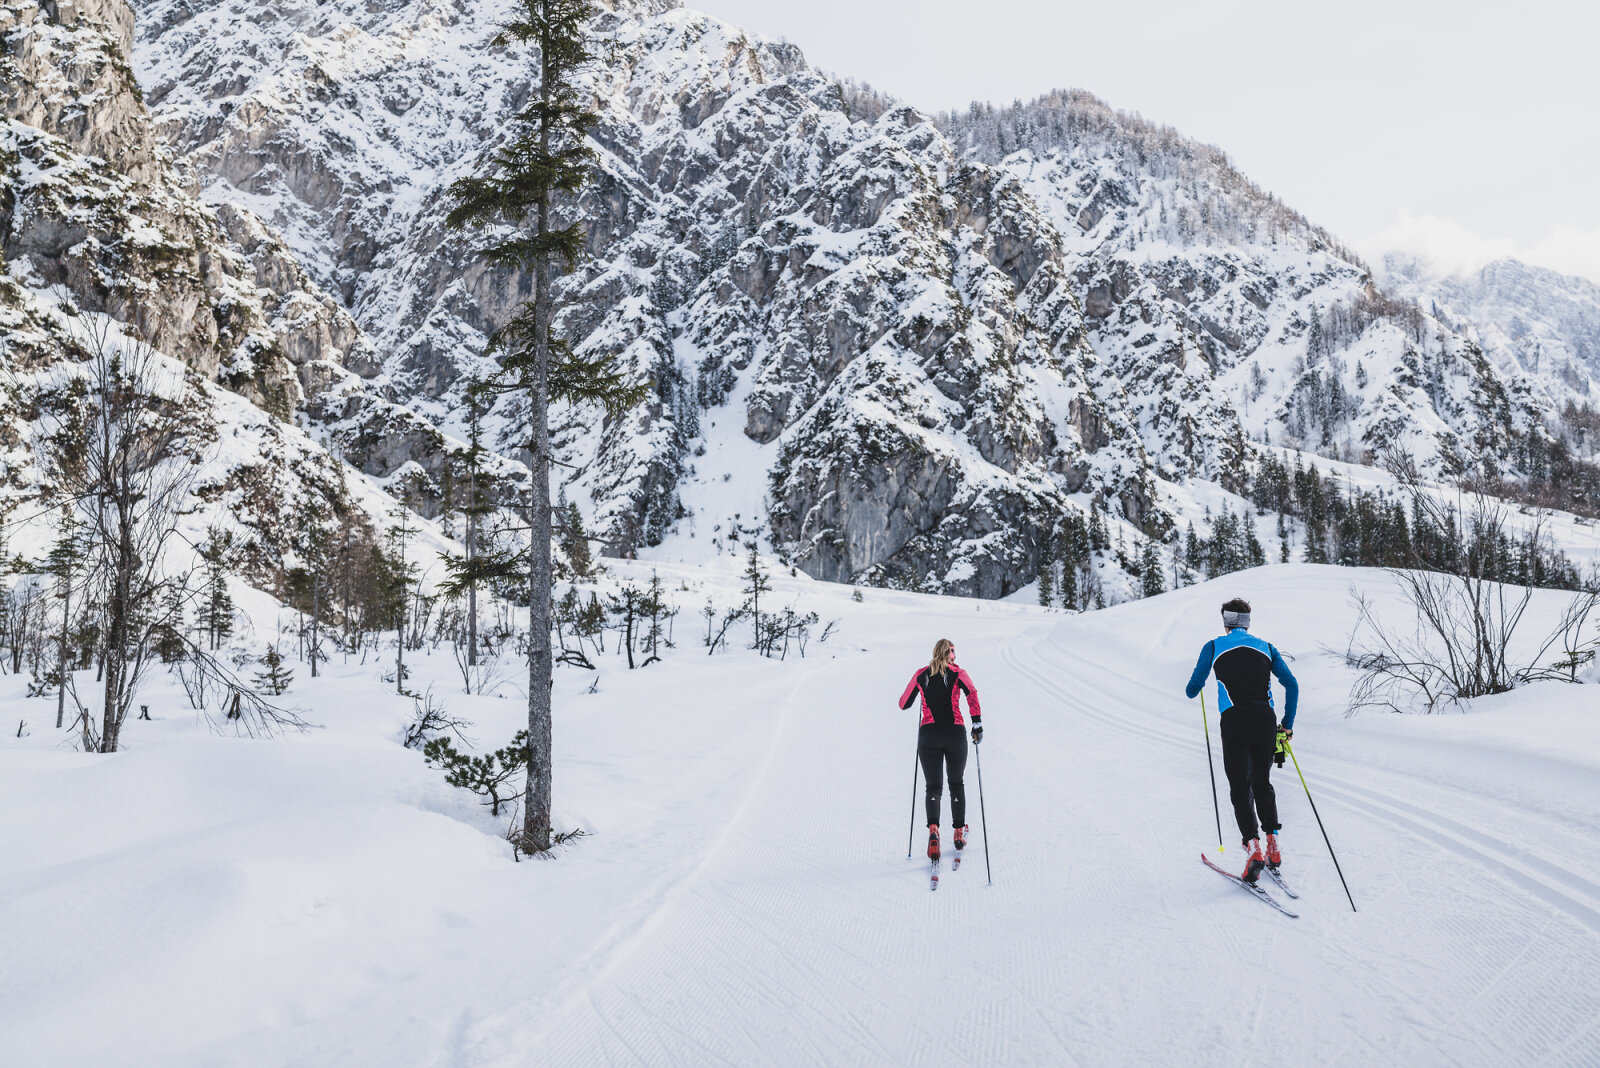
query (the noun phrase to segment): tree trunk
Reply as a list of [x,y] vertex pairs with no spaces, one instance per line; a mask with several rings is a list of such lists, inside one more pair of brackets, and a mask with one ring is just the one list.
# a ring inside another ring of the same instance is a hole
[[[468,589],[468,666],[474,668],[477,664],[477,606],[476,587],[477,581],[473,568],[476,557],[477,523],[477,501],[475,485],[475,471],[477,460],[475,455],[469,469],[469,483],[466,548],[467,575],[472,576]],[[473,413],[476,421],[476,398],[471,401],[474,406]]]
[[320,598],[320,580],[317,574],[317,570],[320,566],[320,561],[313,565],[312,584],[312,606],[310,660],[310,671],[312,678],[318,677],[318,657],[320,633],[319,628]]
[[117,752],[123,711],[121,707],[127,664],[127,644],[129,620],[129,590],[133,565],[133,551],[127,521],[120,521],[118,547],[113,585],[108,610],[108,631],[106,645],[100,752],[108,753]]
[[58,662],[58,704],[56,728],[61,729],[64,719],[65,690],[67,683],[68,645],[69,635],[71,582],[68,576],[64,581],[63,608],[63,620],[61,629]]
[[[528,769],[524,810],[524,849],[531,852],[548,849],[551,843],[552,741],[551,697],[553,668],[550,638],[552,574],[550,495],[550,435],[548,419],[551,306],[550,252],[543,252],[536,260],[534,274],[534,331],[530,389],[531,465],[529,600]],[[541,236],[550,231],[550,205],[547,193],[537,200],[536,233]],[[547,105],[552,97],[547,67],[541,70],[540,95]],[[541,122],[540,151],[549,151],[550,129],[548,117]]]

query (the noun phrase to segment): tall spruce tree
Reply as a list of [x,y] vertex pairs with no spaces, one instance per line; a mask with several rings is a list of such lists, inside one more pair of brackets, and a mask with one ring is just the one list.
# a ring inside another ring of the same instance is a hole
[[406,693],[404,685],[406,672],[403,655],[406,636],[406,620],[410,610],[413,585],[417,576],[418,566],[407,558],[407,548],[410,541],[421,530],[413,524],[410,508],[403,503],[389,512],[395,523],[385,534],[389,548],[390,568],[386,577],[387,593],[394,616],[397,634],[396,645],[396,693]]
[[502,387],[520,391],[527,401],[531,479],[527,573],[529,601],[528,767],[522,848],[531,853],[546,850],[551,845],[551,784],[552,582],[549,407],[552,399],[599,402],[615,413],[635,405],[648,393],[646,387],[630,387],[608,352],[580,357],[565,340],[551,338],[554,274],[572,268],[583,248],[583,233],[577,221],[558,227],[552,214],[557,196],[573,197],[589,179],[594,155],[584,136],[597,117],[585,107],[576,79],[591,59],[584,33],[594,10],[589,0],[518,0],[515,18],[493,39],[496,46],[522,45],[537,50],[537,84],[527,103],[512,122],[510,141],[486,164],[485,173],[457,180],[448,192],[453,203],[446,224],[488,233],[479,255],[492,266],[533,276],[530,296],[491,338],[491,351],[504,353]]
[[313,498],[302,511],[299,524],[298,547],[304,561],[306,586],[310,605],[309,634],[307,649],[311,677],[317,678],[321,647],[320,618],[332,537],[328,528],[327,513],[320,500]]
[[1165,591],[1164,579],[1160,551],[1154,538],[1146,541],[1142,551],[1141,566],[1141,592],[1144,597],[1158,596]]
[[206,637],[209,650],[214,652],[231,637],[235,607],[228,589],[227,580],[228,564],[233,544],[232,532],[213,526],[208,528],[206,542],[201,545],[199,550],[205,577],[197,614],[197,622]]
[[764,642],[760,604],[761,595],[772,590],[771,582],[767,573],[762,567],[756,544],[752,541],[749,546],[749,553],[746,569],[741,573],[746,583],[742,590],[746,598],[741,610],[749,613],[753,620],[754,641],[752,648],[765,655],[767,651]]

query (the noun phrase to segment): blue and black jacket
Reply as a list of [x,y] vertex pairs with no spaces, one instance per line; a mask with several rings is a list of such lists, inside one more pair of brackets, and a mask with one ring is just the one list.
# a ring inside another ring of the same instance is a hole
[[1243,628],[1238,628],[1205,644],[1186,688],[1186,696],[1191,699],[1199,694],[1209,674],[1214,672],[1217,679],[1219,711],[1224,712],[1235,705],[1262,704],[1272,707],[1271,676],[1275,675],[1285,687],[1286,703],[1282,725],[1292,730],[1298,702],[1298,683],[1277,649],[1270,644],[1250,634]]

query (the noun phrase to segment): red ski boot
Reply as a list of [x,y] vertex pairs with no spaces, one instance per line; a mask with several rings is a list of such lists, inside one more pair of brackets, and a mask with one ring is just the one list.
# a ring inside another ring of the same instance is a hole
[[1281,854],[1276,832],[1267,832],[1265,843],[1265,865],[1275,872],[1281,864]]
[[954,837],[954,841],[955,847],[958,853],[965,848],[968,831],[968,825],[962,825],[955,828]]
[[1259,839],[1249,839],[1242,842],[1248,853],[1246,867],[1240,877],[1242,881],[1251,884],[1255,884],[1266,864]]
[[931,824],[928,826],[929,832],[929,838],[927,854],[931,861],[936,861],[940,859],[939,829],[937,824]]

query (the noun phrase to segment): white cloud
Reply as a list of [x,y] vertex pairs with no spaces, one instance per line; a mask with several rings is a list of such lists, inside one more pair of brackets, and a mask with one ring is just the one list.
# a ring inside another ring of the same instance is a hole
[[1545,235],[1518,254],[1518,258],[1565,273],[1579,275],[1596,282],[1600,282],[1600,231],[1585,232],[1569,226],[1558,225],[1552,227]]
[[1600,232],[1586,232],[1563,224],[1550,227],[1542,237],[1527,243],[1505,238],[1487,238],[1454,220],[1429,214],[1417,215],[1401,210],[1392,226],[1355,243],[1358,249],[1369,261],[1377,265],[1388,252],[1409,253],[1429,262],[1436,271],[1446,274],[1471,274],[1495,259],[1510,257],[1531,264],[1600,281]]

